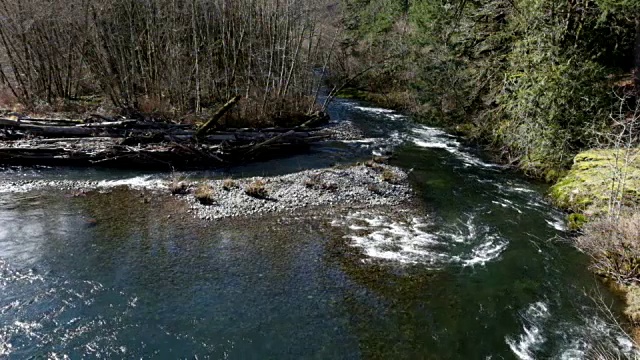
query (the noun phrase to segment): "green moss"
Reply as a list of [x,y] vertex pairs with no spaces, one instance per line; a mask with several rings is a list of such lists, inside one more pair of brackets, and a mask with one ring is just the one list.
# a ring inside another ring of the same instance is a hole
[[464,122],[466,123],[457,124],[452,130],[456,133],[460,135],[464,136],[468,138],[476,138],[478,134],[480,131],[476,125],[470,122]]
[[631,285],[626,287],[626,299],[627,307],[624,312],[631,319],[635,322],[640,322],[640,286],[635,285]]
[[336,93],[336,97],[347,99],[349,99],[366,100],[368,93],[368,92],[361,90],[353,88],[344,88]]
[[372,103],[382,107],[399,110],[411,109],[415,102],[413,96],[407,91],[375,92],[352,88],[346,88],[339,91],[335,96],[339,98],[360,100]]
[[582,228],[587,221],[587,217],[585,215],[577,213],[573,213],[568,216],[567,221],[568,219],[568,226],[570,230],[578,230]]
[[[631,156],[632,161],[624,167],[624,152],[612,150],[590,150],[579,154],[575,157],[573,166],[567,175],[551,188],[550,195],[557,206],[568,210],[591,215],[603,214],[607,211],[609,202],[612,197],[616,197],[628,205],[632,205],[640,201],[640,156]],[[626,174],[623,193],[616,191],[619,184],[617,180],[622,173]],[[636,155],[639,150],[635,150]]]

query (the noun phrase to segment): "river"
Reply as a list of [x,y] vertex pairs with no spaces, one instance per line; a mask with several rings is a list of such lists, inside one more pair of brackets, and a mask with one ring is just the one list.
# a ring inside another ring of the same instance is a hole
[[170,176],[165,174],[97,169],[11,168],[0,172],[0,247],[0,358],[18,359],[113,358],[272,359],[581,359],[592,346],[610,346],[630,356],[632,346],[607,313],[600,310],[599,301],[612,308],[612,317],[620,319],[621,303],[588,270],[588,259],[567,244],[562,215],[543,199],[546,188],[492,162],[457,138],[438,129],[416,124],[401,114],[349,100],[336,100],[329,108],[333,121],[351,121],[365,133],[362,140],[331,142],[313,147],[310,153],[218,171],[182,173],[189,178],[274,175],[353,162],[394,151],[392,164],[408,170],[418,201],[417,207],[272,215],[253,220],[234,219],[210,222],[192,218],[182,203],[164,195],[120,188],[74,197],[67,191],[33,190],[26,192],[8,191],[12,181],[30,179],[99,180],[110,184],[136,186]]

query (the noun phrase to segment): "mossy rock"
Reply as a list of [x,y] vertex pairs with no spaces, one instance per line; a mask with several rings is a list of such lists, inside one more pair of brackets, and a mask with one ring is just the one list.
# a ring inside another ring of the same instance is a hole
[[352,99],[365,101],[383,107],[396,110],[401,110],[409,108],[413,105],[414,100],[410,92],[406,91],[375,92],[352,88],[345,88],[336,93],[336,97],[346,99]]
[[631,285],[626,287],[626,300],[627,306],[624,312],[630,319],[636,323],[640,323],[640,286],[636,285]]
[[[574,164],[568,174],[552,187],[550,193],[551,198],[558,207],[578,213],[583,213],[589,215],[599,215],[607,212],[609,201],[615,196],[622,200],[625,205],[632,206],[640,201],[640,153],[640,149],[634,149],[630,157],[633,161],[625,165],[623,160],[625,151],[607,150],[591,150],[578,154],[574,160]],[[616,179],[620,173],[626,174],[624,189],[621,193],[615,191],[619,183]]]
[[585,215],[577,213],[571,213],[567,218],[568,226],[570,230],[575,230],[573,231],[580,230],[587,222],[587,218]]
[[347,99],[365,100],[369,97],[369,92],[366,91],[353,88],[344,88],[336,93],[336,97]]
[[466,122],[464,123],[458,124],[452,129],[454,130],[456,134],[471,138],[477,137],[480,131],[480,129],[474,124],[470,122]]

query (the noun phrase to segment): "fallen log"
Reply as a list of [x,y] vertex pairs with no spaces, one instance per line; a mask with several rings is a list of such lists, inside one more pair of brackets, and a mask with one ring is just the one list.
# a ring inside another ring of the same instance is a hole
[[[47,119],[28,119],[0,118],[0,165],[21,165],[42,164],[47,165],[102,166],[161,168],[196,168],[228,165],[250,160],[263,159],[290,154],[292,150],[303,150],[312,143],[324,140],[329,137],[322,128],[297,126],[292,128],[275,127],[263,129],[243,128],[214,131],[212,123],[219,120],[225,110],[221,109],[210,121],[207,126],[197,129],[190,125],[128,119],[110,120],[83,124],[73,121],[47,122]],[[233,104],[235,98],[226,105],[227,111]]]
[[120,127],[135,124],[137,123],[137,120],[124,120],[120,121],[115,121],[98,123],[78,124],[74,126],[79,127],[88,127],[92,128],[103,127],[101,128],[110,127],[108,128]]
[[225,104],[204,124],[202,126],[195,134],[196,137],[201,137],[205,135],[210,129],[217,125],[219,120],[241,99],[241,96],[236,96],[231,99]]
[[290,131],[282,134],[265,141],[254,146],[248,151],[246,155],[249,155],[254,152],[267,145],[272,144],[290,135],[294,134],[293,130]]

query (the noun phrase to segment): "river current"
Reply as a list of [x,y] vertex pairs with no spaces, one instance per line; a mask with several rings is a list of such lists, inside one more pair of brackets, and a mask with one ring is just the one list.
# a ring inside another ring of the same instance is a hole
[[[217,171],[181,173],[190,178],[273,175],[354,162],[393,152],[392,164],[409,171],[418,206],[273,215],[249,221],[238,219],[208,222],[192,218],[182,203],[159,193],[134,190],[171,176],[167,174],[91,169],[9,168],[0,173],[0,259],[0,358],[19,359],[137,358],[250,359],[582,359],[596,346],[614,349],[624,356],[634,355],[632,344],[614,323],[622,319],[620,303],[588,270],[588,258],[571,247],[565,240],[564,215],[545,202],[545,185],[530,182],[510,170],[486,160],[481,153],[438,128],[415,124],[411,119],[396,112],[349,100],[337,100],[329,108],[333,121],[350,121],[364,132],[365,139],[329,142],[312,147],[310,153]],[[100,180],[109,189],[75,197],[68,191],[32,190],[26,192],[11,189],[10,182],[28,179]]]

